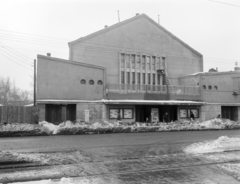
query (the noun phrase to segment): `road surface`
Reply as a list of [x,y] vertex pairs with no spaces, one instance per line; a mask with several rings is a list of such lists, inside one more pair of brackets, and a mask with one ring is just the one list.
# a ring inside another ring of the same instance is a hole
[[[233,162],[239,164],[240,160],[227,160],[210,161],[200,156],[192,155],[188,155],[183,152],[183,148],[195,142],[200,142],[208,140],[216,139],[221,136],[240,136],[240,130],[228,130],[226,131],[192,131],[170,132],[141,133],[103,134],[63,136],[16,137],[14,138],[1,138],[0,141],[0,176],[0,183],[23,181],[41,180],[51,178],[57,182],[63,177],[70,177],[73,183],[119,183],[123,184],[134,183],[196,183],[204,183],[208,184],[221,183],[240,183],[239,178],[223,171],[218,166],[222,164],[227,164]],[[232,153],[223,153],[227,155]]]

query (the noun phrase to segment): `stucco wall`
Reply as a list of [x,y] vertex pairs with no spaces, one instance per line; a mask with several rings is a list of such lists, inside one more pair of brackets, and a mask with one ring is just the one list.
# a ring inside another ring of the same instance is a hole
[[[50,99],[73,100],[92,100],[103,99],[104,95],[105,83],[105,68],[99,67],[84,65],[66,60],[58,59],[50,57],[42,56],[38,56],[37,69],[37,100],[44,99]],[[82,84],[79,82],[83,79],[86,79],[86,84]],[[104,83],[102,85],[98,85],[96,81],[100,80]],[[90,79],[94,81],[94,85],[90,85],[89,83]]]
[[[119,83],[119,52],[126,52],[136,54],[142,54],[153,55],[166,56],[169,78],[176,78],[180,76],[202,71],[203,67],[202,57],[201,57],[158,27],[155,23],[154,23],[143,16],[142,17],[131,22],[105,32],[103,32],[73,45],[70,44],[70,59],[77,61],[95,64],[107,67],[107,83]],[[178,85],[178,80],[174,79],[170,79],[172,84]]]
[[[206,74],[201,76],[201,82],[202,96],[202,100],[206,102],[228,103],[240,103],[240,95],[233,95],[233,91],[237,90],[237,84],[235,81],[235,77],[240,77],[240,72],[223,72],[225,73],[218,72],[220,73],[212,74]],[[207,89],[203,89],[203,85],[205,85]],[[212,89],[208,89],[210,85]]]

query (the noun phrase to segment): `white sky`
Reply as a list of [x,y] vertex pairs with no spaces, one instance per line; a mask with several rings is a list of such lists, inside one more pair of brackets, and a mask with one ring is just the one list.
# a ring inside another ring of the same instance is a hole
[[6,77],[9,76],[16,84],[19,88],[24,89],[31,90],[32,88],[30,84],[33,76],[33,61],[39,53],[45,55],[50,52],[53,57],[68,59],[68,42],[72,41],[102,29],[106,25],[110,26],[118,22],[118,16],[117,11],[120,10],[120,20],[122,21],[132,17],[137,13],[144,13],[157,22],[159,14],[160,16],[160,24],[169,31],[199,52],[204,55],[204,71],[218,67],[219,71],[229,71],[234,69],[235,63],[238,60],[240,66],[240,0],[216,0],[220,2],[232,4],[237,6],[233,6],[208,0],[97,0],[4,0],[0,0],[0,76]]

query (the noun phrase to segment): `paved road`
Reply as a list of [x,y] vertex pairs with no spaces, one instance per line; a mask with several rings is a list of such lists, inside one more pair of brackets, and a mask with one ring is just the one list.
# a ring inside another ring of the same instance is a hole
[[[216,139],[221,136],[240,136],[240,130],[230,130],[228,131],[197,131],[146,133],[111,134],[89,135],[61,136],[34,137],[4,138],[0,138],[0,150],[4,151],[17,152],[17,154],[2,155],[2,160],[11,159],[20,162],[9,164],[0,164],[0,182],[26,181],[52,178],[56,181],[63,176],[71,178],[72,183],[111,183],[115,184],[146,183],[166,183],[173,184],[177,183],[202,184],[213,184],[240,183],[239,178],[223,171],[219,166],[223,166],[231,162],[240,163],[240,160],[230,160],[219,160],[214,162],[201,156],[187,155],[181,150],[188,145],[194,142]],[[223,153],[227,155],[233,153]]]

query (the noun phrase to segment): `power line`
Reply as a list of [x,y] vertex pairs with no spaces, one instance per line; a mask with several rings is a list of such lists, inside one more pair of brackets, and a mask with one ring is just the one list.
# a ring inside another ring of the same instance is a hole
[[14,63],[30,71],[32,71],[32,70],[16,62],[10,58],[6,56],[6,55],[2,53],[2,55]]
[[59,38],[51,37],[47,36],[39,35],[32,34],[19,32],[7,30],[0,29],[0,31],[4,32],[8,32],[20,34],[29,35],[40,37],[42,37],[54,39],[62,40],[69,41],[67,39]]
[[213,0],[207,0],[210,1],[218,3],[232,6],[239,7],[240,7],[240,6],[232,4],[221,2]]
[[24,59],[24,60],[23,62],[29,65],[29,63],[25,61],[26,60],[28,60],[32,62],[32,59],[27,57],[28,56],[25,56],[16,51],[12,49],[6,45],[0,42],[0,44],[4,45],[2,47],[6,49],[17,56],[18,57],[20,57]]

